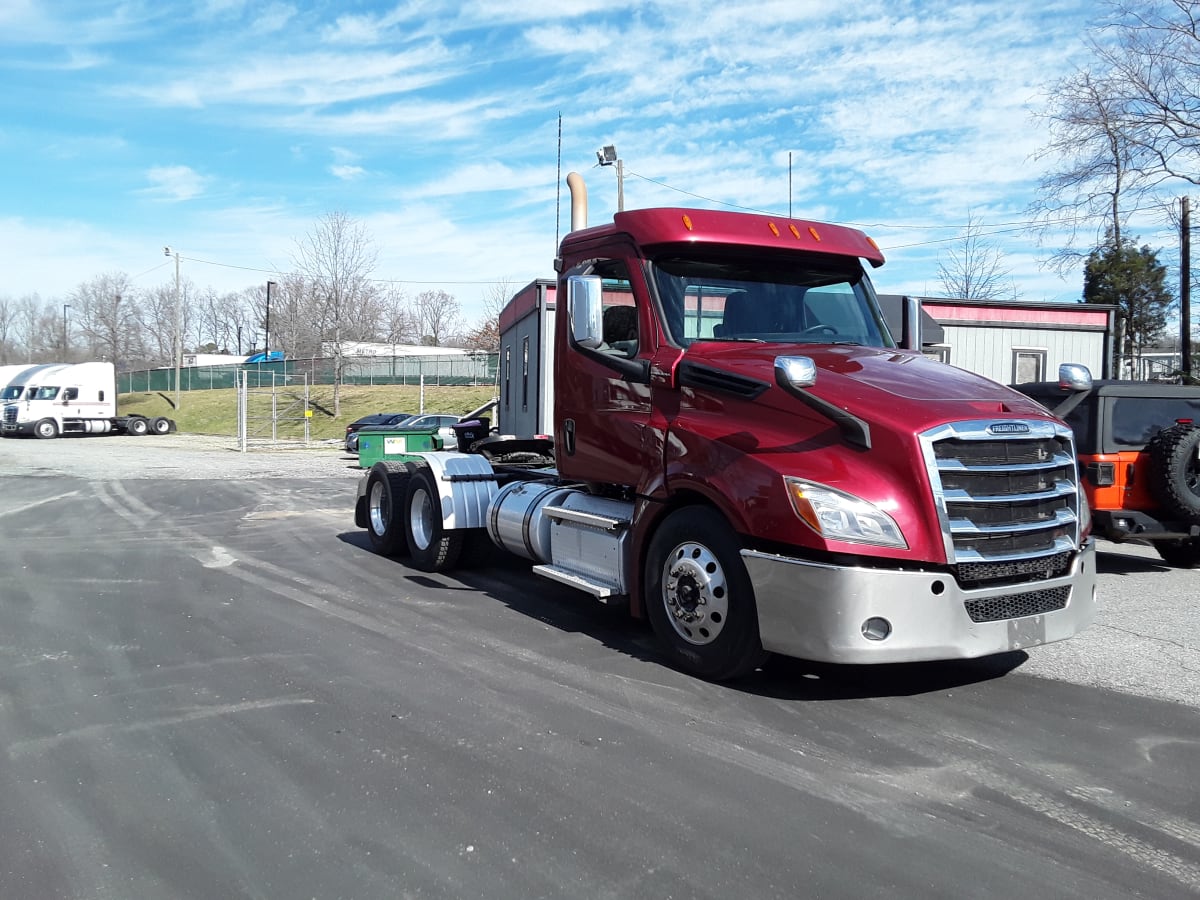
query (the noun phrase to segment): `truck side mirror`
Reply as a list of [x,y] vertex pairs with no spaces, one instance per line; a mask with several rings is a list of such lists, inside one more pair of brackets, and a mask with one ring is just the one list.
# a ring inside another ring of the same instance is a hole
[[1066,391],[1077,392],[1090,390],[1093,385],[1092,376],[1087,366],[1080,364],[1066,363],[1059,366],[1059,388]]
[[1059,388],[1064,391],[1071,391],[1070,395],[1051,411],[1062,420],[1087,397],[1093,386],[1093,380],[1089,369],[1085,365],[1079,364],[1067,363],[1059,366]]
[[569,276],[567,280],[567,291],[573,342],[594,348],[600,344],[602,337],[602,282],[599,276]]

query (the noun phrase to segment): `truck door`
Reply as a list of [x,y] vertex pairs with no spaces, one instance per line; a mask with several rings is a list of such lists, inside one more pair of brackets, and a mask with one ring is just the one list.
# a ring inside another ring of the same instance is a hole
[[559,345],[562,351],[555,354],[556,455],[560,474],[566,477],[636,487],[656,465],[656,461],[644,458],[646,444],[644,432],[650,421],[649,350],[650,316],[645,286],[638,268],[622,258],[594,258],[573,268],[567,275],[594,275],[602,280],[602,336],[595,346],[577,344],[570,338],[569,315],[560,314]]

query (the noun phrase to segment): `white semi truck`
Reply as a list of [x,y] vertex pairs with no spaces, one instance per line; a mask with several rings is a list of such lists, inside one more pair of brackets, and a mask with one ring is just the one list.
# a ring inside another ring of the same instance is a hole
[[23,367],[21,371],[8,375],[7,383],[0,387],[0,402],[4,403],[0,417],[0,433],[5,437],[28,434],[44,440],[68,434],[119,434],[142,435],[150,432],[164,434],[177,430],[174,421],[167,417],[125,416],[117,415],[117,391],[114,365],[108,362],[89,362],[76,364],[56,363]]

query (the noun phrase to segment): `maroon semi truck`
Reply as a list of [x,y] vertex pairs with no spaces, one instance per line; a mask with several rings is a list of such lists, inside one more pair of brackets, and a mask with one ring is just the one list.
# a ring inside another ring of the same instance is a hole
[[[673,664],[702,677],[727,680],[749,672],[771,652],[818,661],[872,663],[980,657],[1069,638],[1092,622],[1095,608],[1095,553],[1070,430],[1037,402],[987,379],[922,357],[911,337],[892,338],[863,265],[885,261],[876,244],[855,229],[779,217],[690,209],[643,209],[617,213],[612,224],[587,228],[583,181],[572,173],[573,226],[560,248],[553,352],[553,438],[489,437],[465,447],[377,463],[360,481],[356,520],[378,552],[404,557],[423,571],[449,570],[485,540],[534,562],[533,571],[648,619]],[[1063,373],[1081,390],[1091,380],[1085,368]]]

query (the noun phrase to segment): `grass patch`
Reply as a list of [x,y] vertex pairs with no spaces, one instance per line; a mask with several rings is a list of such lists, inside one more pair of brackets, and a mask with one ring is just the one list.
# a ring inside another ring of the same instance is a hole
[[[494,386],[427,386],[424,390],[424,409],[420,408],[421,390],[419,386],[390,385],[374,386],[344,385],[341,390],[340,416],[334,417],[333,386],[319,385],[309,389],[309,433],[312,440],[344,437],[346,425],[365,415],[382,412],[440,413],[462,415],[483,405],[495,396]],[[173,418],[182,432],[237,436],[237,393],[236,389],[181,392],[179,411],[172,409],[173,395],[154,392],[121,394],[118,407],[120,414],[163,415]],[[276,433],[282,438],[302,437],[303,433],[303,393],[280,388],[276,396],[276,407],[279,420]],[[252,394],[247,424],[251,434],[271,434],[271,399],[265,388],[262,393]]]

